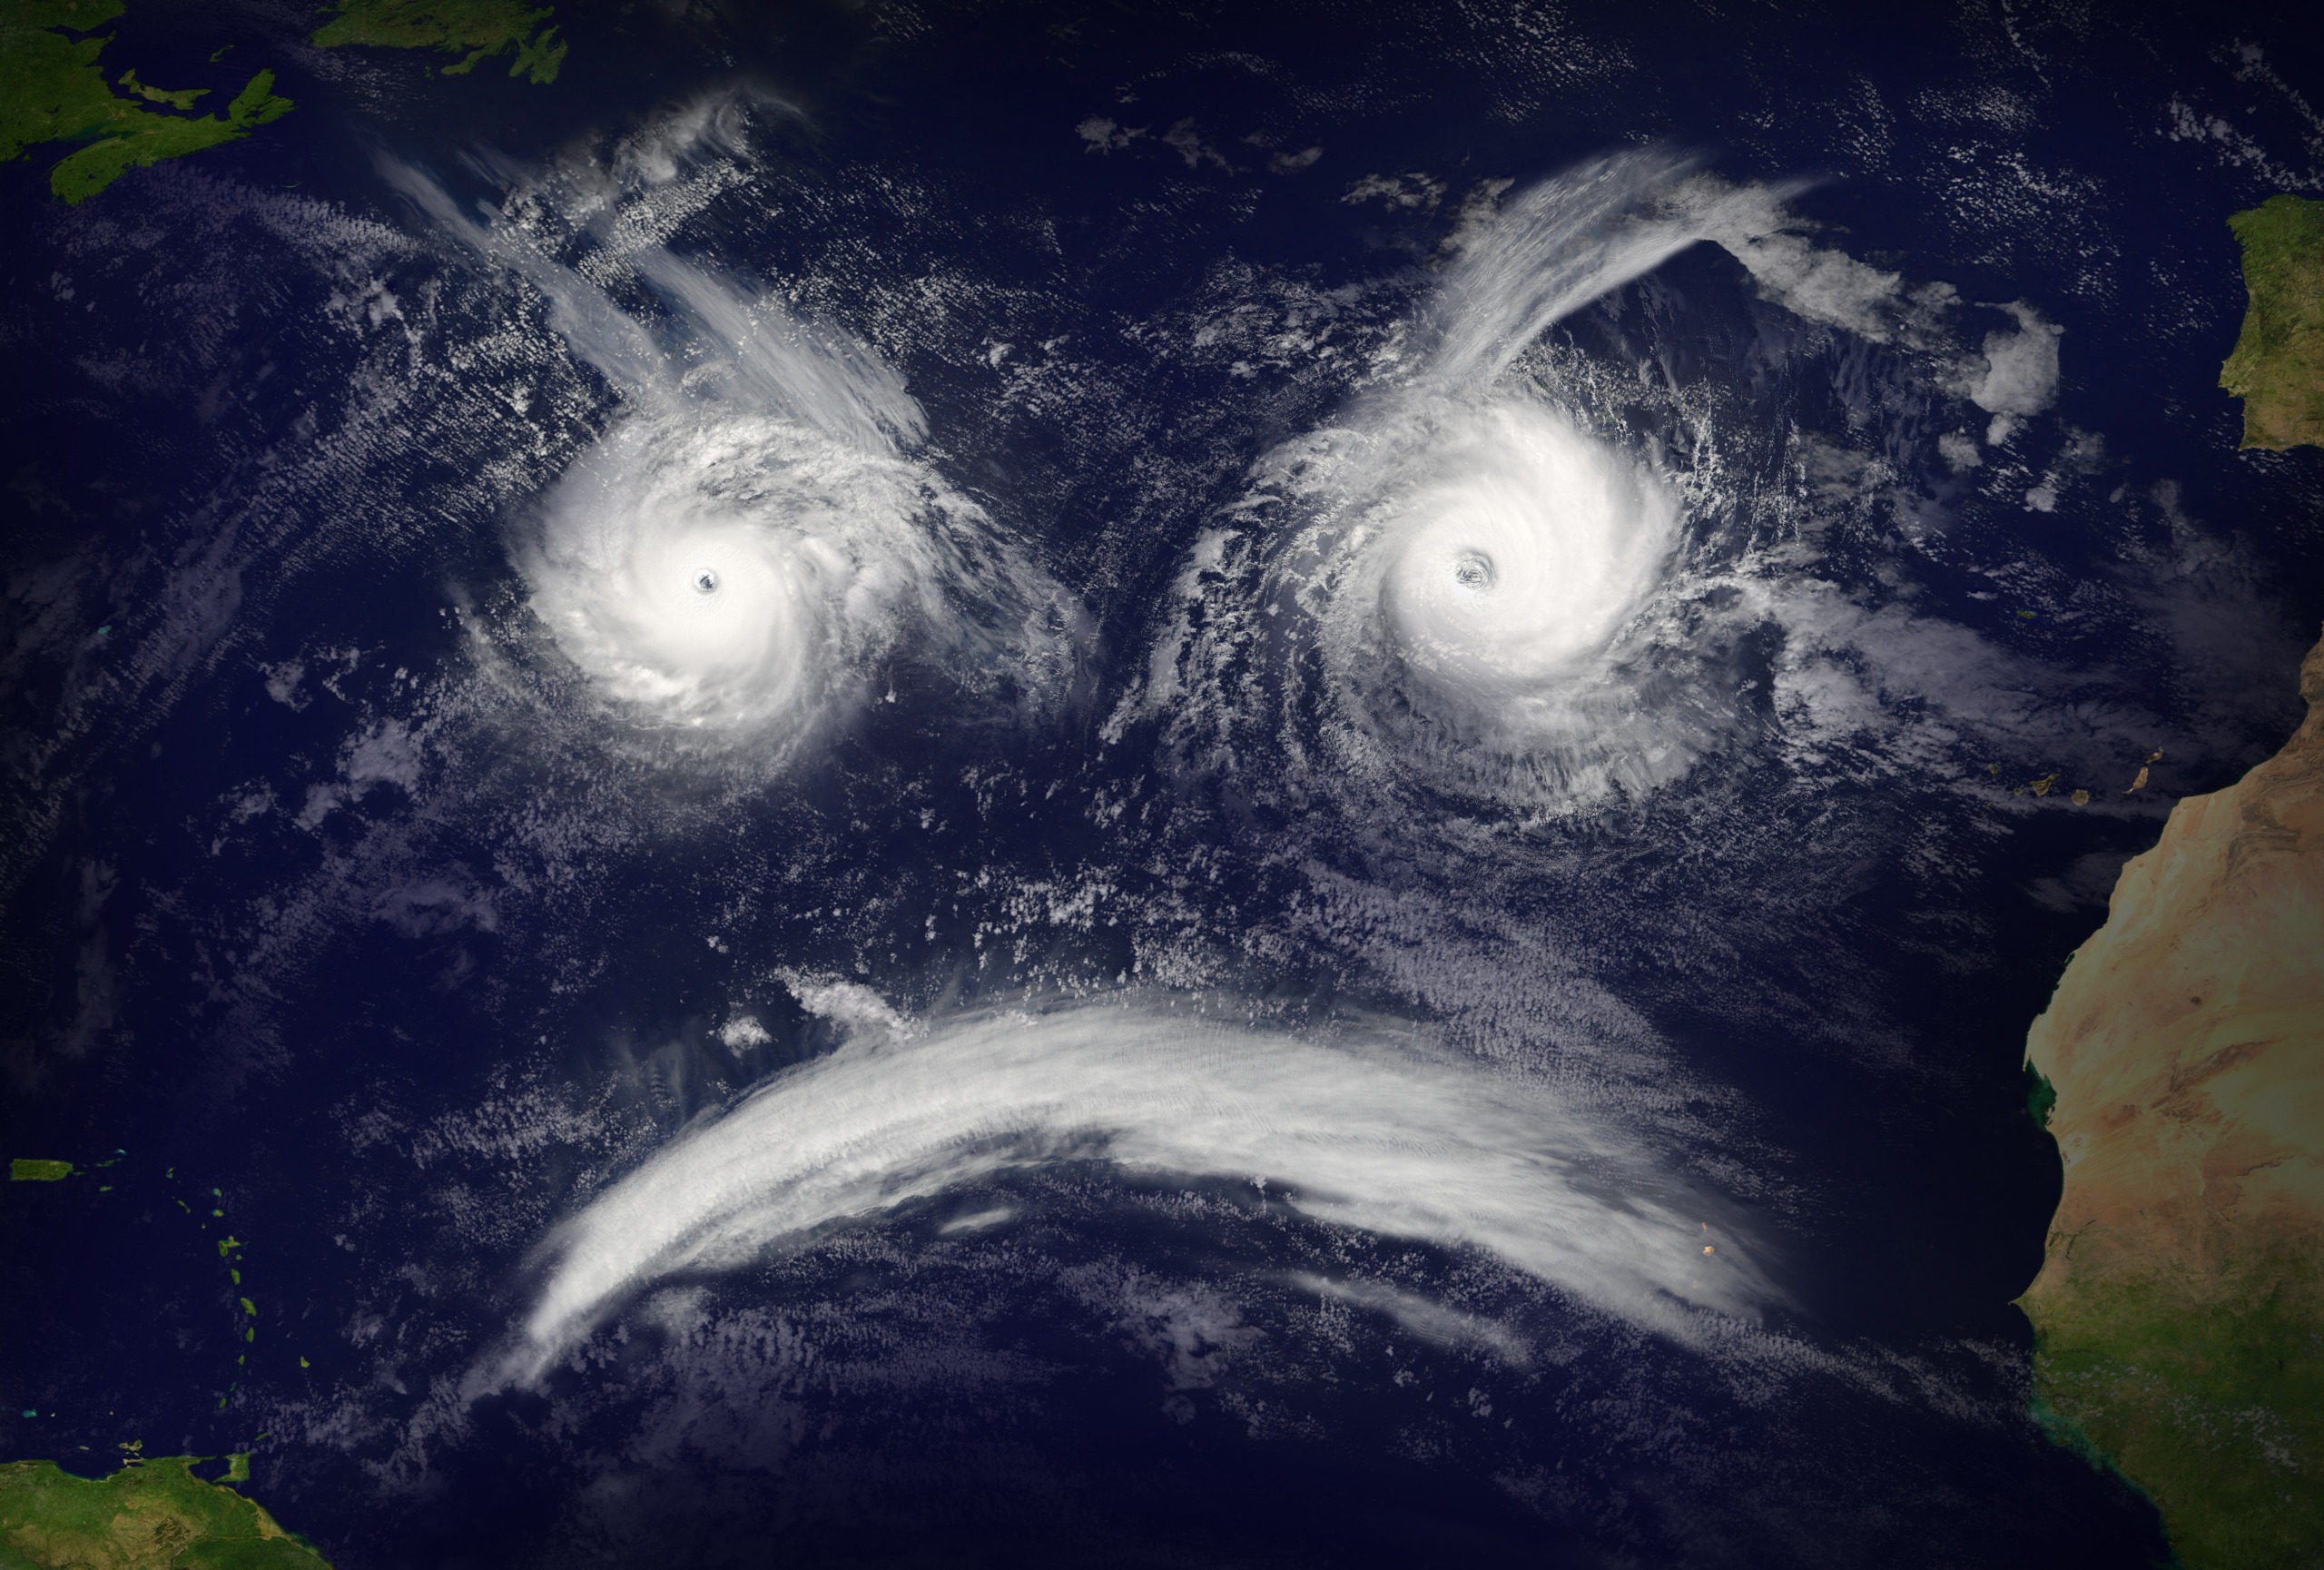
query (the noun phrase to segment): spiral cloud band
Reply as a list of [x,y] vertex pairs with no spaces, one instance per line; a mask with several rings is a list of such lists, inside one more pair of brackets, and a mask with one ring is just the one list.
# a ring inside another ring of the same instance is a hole
[[514,551],[541,623],[629,726],[713,747],[743,747],[774,757],[910,662],[953,685],[1031,696],[1068,661],[1066,638],[1078,616],[1054,583],[1001,538],[983,511],[907,453],[925,434],[925,418],[897,376],[868,345],[801,320],[767,293],[748,293],[655,244],[635,247],[617,265],[662,306],[650,319],[622,310],[589,276],[547,255],[523,233],[471,221],[425,177],[400,168],[389,173],[438,225],[538,291],[561,337],[618,390],[625,409],[601,440],[556,486]]
[[[1727,186],[1652,153],[1614,156],[1539,183],[1462,235],[1462,253],[1413,317],[1401,380],[1362,393],[1333,425],[1283,445],[1255,466],[1248,492],[1205,537],[1179,585],[1180,613],[1162,629],[1131,712],[1155,714],[1174,753],[1199,768],[1279,757],[1303,799],[1336,798],[1370,824],[1398,800],[1465,798],[1526,822],[1663,787],[1760,719],[1740,652],[1765,617],[1768,597],[1745,578],[1707,422],[1690,415],[1691,430],[1639,429],[1627,406],[1640,402],[1668,420],[1675,403],[1625,392],[1601,368],[1532,351],[1549,328],[1696,243],[1714,242],[1738,258],[1759,292],[1807,318],[1901,343],[1933,341],[1945,291],[1905,292],[1896,280],[1784,232],[1783,189]],[[1680,433],[1696,447],[1697,467],[1681,472],[1666,455]],[[1667,374],[1644,360],[1634,368],[1640,387]]]
[[950,529],[982,517],[962,502],[945,509],[910,464],[847,449],[796,423],[740,414],[705,420],[684,410],[640,413],[615,430],[556,489],[537,543],[521,558],[540,615],[568,656],[627,707],[678,725],[752,733],[816,713],[843,683],[858,682],[911,627],[941,642],[965,636],[964,618],[946,599],[970,575]]
[[1438,693],[1489,716],[1526,701],[1546,682],[1568,675],[1605,646],[1632,615],[1674,540],[1677,511],[1668,492],[1617,454],[1539,404],[1504,400],[1480,407],[1443,409],[1431,422],[1431,439],[1413,466],[1420,477],[1388,503],[1382,546],[1364,558],[1364,569],[1380,575],[1379,607],[1388,633],[1408,663]]
[[966,1017],[914,1037],[866,1029],[832,1054],[781,1076],[718,1121],[693,1128],[570,1219],[551,1240],[554,1262],[506,1375],[535,1379],[611,1305],[675,1273],[736,1266],[767,1249],[1012,1169],[1066,1160],[1101,1160],[1131,1174],[1257,1180],[1316,1219],[1393,1237],[1481,1249],[1600,1308],[1672,1333],[1685,1333],[1689,1305],[1739,1313],[1772,1293],[1731,1248],[1711,1256],[1678,1187],[1651,1174],[1640,1154],[1541,1088],[1425,1052],[1379,1030],[1345,1032],[1322,1042],[1139,1002]]

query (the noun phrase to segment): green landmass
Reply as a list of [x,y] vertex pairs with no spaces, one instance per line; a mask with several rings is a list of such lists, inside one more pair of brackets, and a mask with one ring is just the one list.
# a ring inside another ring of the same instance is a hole
[[2049,1080],[2029,1066],[2027,1071],[2030,1081],[2026,1102],[2028,1113],[2038,1126],[2046,1129],[2057,1099],[2055,1088]]
[[57,1181],[71,1176],[75,1169],[71,1162],[65,1160],[16,1158],[10,1162],[10,1178],[12,1181]]
[[2282,194],[2227,220],[2240,242],[2249,303],[2240,334],[2221,373],[2220,386],[2244,401],[2243,448],[2281,449],[2299,445],[2324,445],[2324,202]]
[[2037,1318],[2034,1382],[2038,1411],[2053,1437],[2134,1480],[2155,1502],[2181,1564],[2194,1570],[2313,1570],[2324,1547],[2324,1493],[2314,1486],[2319,1459],[2324,1457],[2324,1358],[2318,1355],[2319,1303],[2324,1303],[2324,1255],[2312,1242],[2279,1248],[2225,1267],[2215,1282],[2169,1272],[2102,1279],[2046,1303]]
[[335,17],[313,34],[310,42],[323,47],[354,44],[436,50],[463,56],[442,69],[443,74],[465,74],[485,59],[513,53],[509,74],[542,85],[555,81],[568,47],[547,25],[554,7],[529,8],[522,0],[340,0]]
[[272,72],[261,70],[253,75],[222,116],[189,113],[207,88],[172,90],[143,84],[130,69],[119,80],[130,95],[116,93],[97,61],[112,38],[92,31],[123,14],[123,0],[0,0],[0,163],[28,156],[30,148],[51,143],[85,143],[50,169],[51,192],[72,205],[93,196],[129,169],[156,163],[242,137],[292,109],[291,100],[272,94]]
[[182,111],[192,111],[198,99],[207,94],[210,90],[205,88],[171,91],[149,85],[139,81],[134,69],[124,71],[119,84],[148,101],[165,104]]
[[[182,1456],[134,1460],[103,1479],[81,1478],[44,1459],[0,1464],[0,1570],[330,1570],[327,1563],[312,1547],[281,1526],[261,1506],[234,1490],[193,1475],[192,1466],[216,1457]],[[249,1456],[229,1456],[228,1478],[247,1479]]]

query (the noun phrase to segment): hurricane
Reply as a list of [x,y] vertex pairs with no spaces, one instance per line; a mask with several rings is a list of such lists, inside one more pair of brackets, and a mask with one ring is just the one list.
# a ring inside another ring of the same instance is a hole
[[[25,0],[0,28],[12,85],[0,586],[0,1135],[9,1168],[1,1561],[55,1551],[122,1501],[184,1562],[321,1565],[1583,1567],[2196,1565],[2211,1527],[2257,1542],[2260,1498],[2324,1500],[2299,1417],[2232,1334],[2181,1370],[2131,1363],[2296,1308],[2237,1229],[2286,1171],[2237,1109],[2263,983],[2309,958],[2203,868],[2295,886],[2267,804],[2311,741],[2324,583],[2324,443],[2295,332],[2324,186],[2308,30],[2250,7],[1832,7],[1043,5],[453,3],[204,5]],[[2175,1262],[2144,1244],[2171,1198],[2224,1240]],[[2176,969],[2124,961],[2138,925],[2181,935]]]
[[1412,518],[1382,566],[1382,611],[1404,657],[1449,693],[1468,693],[1488,705],[1496,688],[1527,691],[1599,649],[1636,607],[1643,583],[1669,549],[1676,519],[1670,498],[1640,471],[1629,469],[1545,410],[1506,402],[1487,407],[1438,436],[1429,455],[1433,469],[1404,503]]
[[1698,627],[1675,630],[1671,607],[1699,594],[1702,564],[1690,558],[1686,499],[1648,450],[1565,390],[1511,367],[1550,324],[1741,215],[1732,193],[1685,184],[1683,162],[1642,153],[1607,160],[1518,196],[1446,271],[1411,323],[1403,362],[1334,421],[1261,458],[1246,498],[1226,511],[1180,590],[1213,609],[1162,634],[1143,696],[1167,714],[1183,752],[1208,727],[1264,730],[1298,773],[1325,789],[1406,785],[1549,811],[1674,778],[1738,718],[1712,700],[1724,650]]
[[807,1246],[829,1230],[1014,1170],[1072,1161],[1102,1163],[1130,1178],[1251,1181],[1312,1219],[1396,1239],[1480,1250],[1598,1310],[1681,1338],[1699,1315],[1751,1316],[1781,1295],[1726,1229],[1706,1246],[1708,1200],[1659,1170],[1634,1141],[1540,1082],[1456,1060],[1398,1022],[1357,1021],[1310,1035],[1196,1012],[1189,1002],[1140,997],[1037,1011],[986,1008],[933,1022],[907,1022],[843,982],[802,992],[803,1001],[852,1024],[840,1049],[774,1078],[724,1115],[689,1130],[571,1217],[547,1242],[552,1262],[504,1375],[535,1379],[610,1308],[666,1278],[734,1268],[772,1249]]
[[[621,730],[698,750],[788,757],[800,744],[872,702],[891,698],[902,667],[1000,703],[1038,705],[1062,679],[1079,613],[1056,584],[1001,532],[988,513],[915,454],[928,440],[927,419],[897,374],[868,343],[790,310],[773,287],[751,287],[655,243],[603,244],[576,266],[556,258],[523,222],[478,223],[418,172],[397,168],[389,173],[443,232],[537,291],[564,341],[612,385],[620,407],[603,434],[517,527],[510,545],[535,616],[565,657],[587,677]],[[668,150],[629,177],[660,183],[676,176]],[[616,280],[638,303],[616,303]]]
[[[1553,329],[1701,242],[1725,250],[1758,292],[1813,331],[1876,343],[1981,409],[1995,406],[1991,370],[2028,341],[2054,364],[2054,335],[2034,312],[2012,307],[2023,331],[1992,336],[1983,356],[1958,344],[1945,323],[1958,297],[1945,284],[1916,285],[1800,238],[1783,203],[1800,186],[1732,185],[1666,152],[1615,154],[1536,183],[1463,231],[1374,378],[1330,422],[1270,450],[1253,466],[1245,495],[1220,511],[1177,582],[1178,614],[1161,630],[1130,707],[1158,716],[1174,755],[1201,770],[1269,755],[1311,795],[1463,802],[1539,822],[1650,794],[1777,721],[1753,647],[1770,629],[1811,633],[1829,621],[1827,588],[1799,570],[1802,504],[1785,496],[1802,456],[1725,414],[1717,389],[1677,375],[1667,341],[1623,342],[1631,363],[1551,341]],[[1820,676],[1788,689],[1808,731],[1825,719]],[[2021,400],[2037,408],[2051,395],[2045,381]],[[1797,646],[1813,662],[1820,637]]]
[[990,528],[972,504],[940,494],[923,473],[896,459],[846,447],[794,422],[756,414],[665,410],[635,416],[610,433],[549,498],[540,532],[520,557],[537,612],[566,654],[630,714],[655,724],[724,736],[801,726],[838,703],[861,697],[879,662],[916,635],[916,654],[1006,640],[1007,632],[975,618],[973,573],[963,537],[990,547]]
[[1677,540],[1678,507],[1668,488],[1649,471],[1582,432],[1568,416],[1535,402],[1502,400],[1432,409],[1377,443],[1393,481],[1348,533],[1326,571],[1317,641],[1349,704],[1348,722],[1375,729],[1401,722],[1510,754],[1561,752],[1572,770],[1621,767],[1620,759],[1585,760],[1609,695],[1604,657],[1648,597]]

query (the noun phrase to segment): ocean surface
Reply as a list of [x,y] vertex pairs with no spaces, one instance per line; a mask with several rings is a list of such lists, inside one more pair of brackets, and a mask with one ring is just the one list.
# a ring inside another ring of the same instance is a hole
[[272,64],[296,112],[243,143],[134,174],[79,209],[50,204],[40,163],[7,166],[6,443],[5,1154],[73,1160],[74,1179],[8,1188],[0,1449],[100,1472],[119,1452],[257,1450],[252,1493],[339,1565],[2122,1565],[2163,1555],[2152,1507],[2034,1423],[2022,1314],[2060,1179],[2022,1067],[2024,1029],[2174,798],[2230,782],[2291,730],[2296,664],[2324,612],[2318,454],[2239,453],[2240,410],[2215,385],[2244,304],[2227,214],[2324,182],[2312,47],[2290,24],[1962,7],[1903,21],[1606,8],[574,8],[555,84],[434,75],[423,56],[311,50],[275,11],[138,7],[119,26],[123,58]]

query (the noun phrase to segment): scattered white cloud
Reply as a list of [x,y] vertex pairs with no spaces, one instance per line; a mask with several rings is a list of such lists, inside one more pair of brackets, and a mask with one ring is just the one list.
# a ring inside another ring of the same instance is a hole
[[1194,169],[1208,162],[1226,173],[1236,173],[1235,165],[1197,133],[1191,117],[1176,122],[1158,140],[1171,147],[1180,154],[1187,168]]
[[1420,172],[1396,175],[1368,174],[1352,183],[1341,199],[1346,204],[1358,204],[1377,200],[1394,209],[1413,209],[1433,212],[1447,191],[1444,183]]
[[1081,122],[1076,128],[1077,133],[1085,144],[1085,152],[1107,153],[1128,147],[1132,142],[1148,135],[1147,128],[1125,128],[1110,119],[1092,117]]
[[1958,473],[1980,467],[1984,460],[1975,440],[1964,433],[1947,431],[1937,438],[1938,451],[1949,467]]
[[1293,1276],[1292,1284],[1299,1289],[1390,1318],[1425,1344],[1440,1348],[1473,1348],[1483,1350],[1502,1363],[1521,1368],[1531,1365],[1533,1352],[1523,1338],[1500,1323],[1466,1314],[1431,1298],[1384,1282],[1357,1279],[1334,1279],[1310,1273]]

